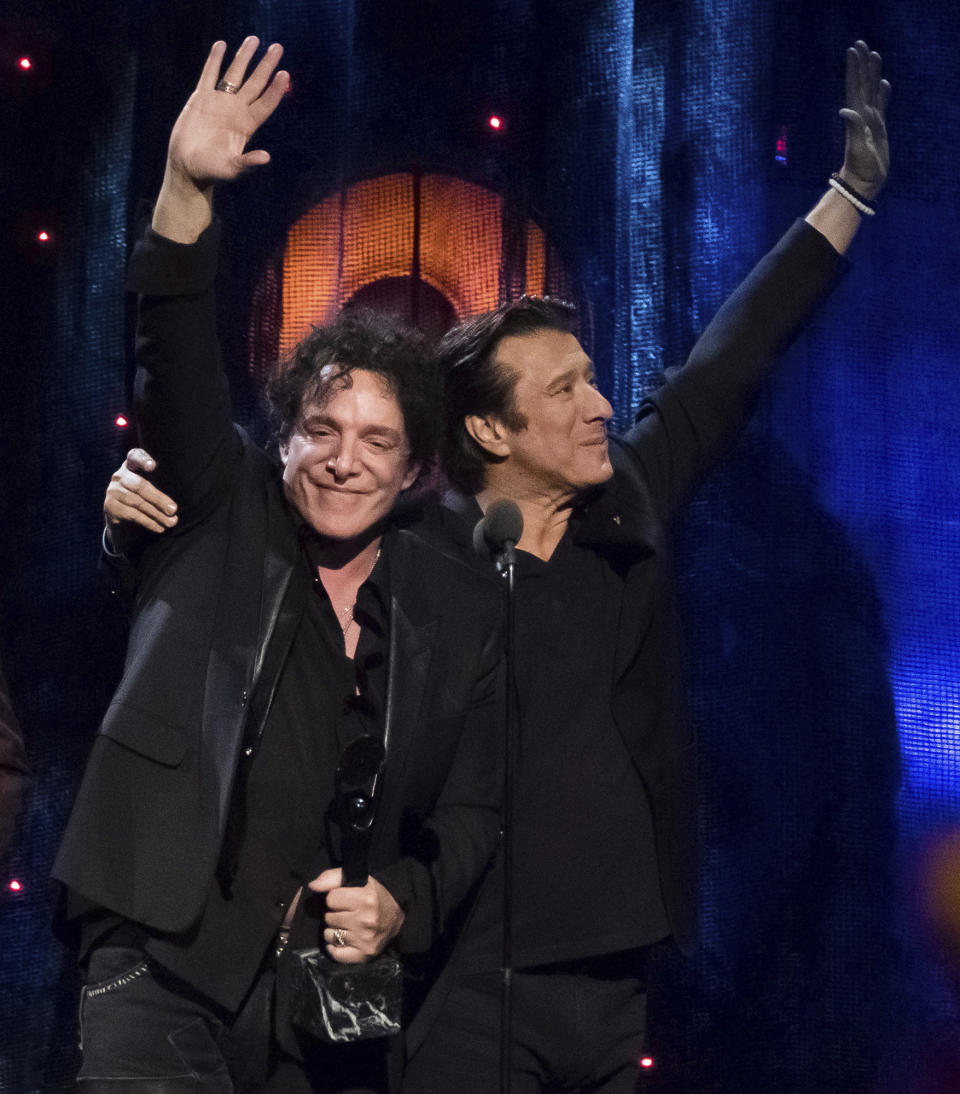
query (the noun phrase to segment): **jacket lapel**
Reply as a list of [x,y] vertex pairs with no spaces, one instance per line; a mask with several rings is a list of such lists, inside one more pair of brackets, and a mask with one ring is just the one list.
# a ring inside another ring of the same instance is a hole
[[204,706],[202,776],[208,786],[217,786],[217,794],[210,797],[216,802],[218,830],[222,834],[254,684],[263,667],[263,657],[280,614],[283,599],[296,563],[296,536],[291,532],[282,497],[268,482],[265,497],[252,497],[249,491],[239,490],[233,495],[229,537],[214,642],[208,663]]
[[385,800],[381,808],[381,816],[389,811],[392,788],[403,785],[403,770],[421,722],[421,712],[430,676],[439,625],[437,616],[424,606],[428,599],[422,596],[422,590],[411,592],[407,586],[428,580],[422,569],[423,553],[415,547],[417,536],[402,531],[391,537],[389,564],[390,583],[386,695],[384,706],[385,711],[386,761]]

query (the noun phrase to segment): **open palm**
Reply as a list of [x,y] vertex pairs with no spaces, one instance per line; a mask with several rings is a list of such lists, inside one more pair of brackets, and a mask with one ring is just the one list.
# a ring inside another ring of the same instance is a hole
[[258,38],[248,37],[240,47],[222,79],[239,90],[234,93],[217,89],[226,43],[216,42],[212,47],[197,85],[180,114],[172,131],[168,151],[169,165],[199,187],[234,179],[250,168],[269,163],[269,153],[262,149],[246,151],[247,144],[260,125],[273,113],[289,86],[289,78],[286,72],[273,73],[282,55],[282,47],[276,44],[270,46],[249,77],[244,79],[247,67],[259,44]]
[[842,176],[860,193],[869,199],[876,197],[886,180],[889,169],[889,152],[885,116],[890,94],[890,84],[881,78],[882,62],[879,54],[871,51],[862,40],[846,51],[846,105],[840,112],[846,124],[846,144]]

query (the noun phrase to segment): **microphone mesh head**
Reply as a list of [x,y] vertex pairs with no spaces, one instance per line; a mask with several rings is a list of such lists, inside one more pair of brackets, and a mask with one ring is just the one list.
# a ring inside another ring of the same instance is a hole
[[473,544],[476,551],[484,556],[488,556],[503,549],[507,543],[517,543],[521,537],[523,528],[522,515],[516,503],[508,499],[501,499],[491,505],[482,520],[477,523],[473,535]]
[[516,503],[508,499],[502,499],[493,503],[486,512],[484,522],[486,528],[485,537],[491,545],[500,548],[508,542],[516,543],[522,537],[523,521],[521,512]]

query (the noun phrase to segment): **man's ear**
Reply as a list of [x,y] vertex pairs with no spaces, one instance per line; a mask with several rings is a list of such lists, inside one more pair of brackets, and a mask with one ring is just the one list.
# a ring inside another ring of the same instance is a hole
[[279,455],[281,463],[285,467],[287,463],[289,454],[289,443],[281,443],[279,446]]
[[510,448],[503,425],[498,418],[475,415],[467,415],[464,419],[464,424],[468,433],[480,446],[493,455],[504,458],[510,455]]
[[422,465],[420,461],[412,461],[409,465],[402,483],[401,490],[405,490],[414,484],[420,472]]

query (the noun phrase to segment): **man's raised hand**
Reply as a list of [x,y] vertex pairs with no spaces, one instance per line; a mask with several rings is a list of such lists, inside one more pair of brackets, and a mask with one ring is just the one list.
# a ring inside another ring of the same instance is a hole
[[[274,111],[289,87],[289,75],[285,71],[275,72],[283,51],[279,43],[270,45],[249,77],[245,78],[247,69],[259,45],[259,39],[246,37],[221,78],[221,69],[226,49],[225,42],[217,41],[211,48],[196,88],[189,98],[175,124],[169,141],[168,156],[169,166],[200,188],[219,182],[232,180],[251,168],[269,163],[270,154],[262,149],[246,151],[246,145],[256,131]],[[217,90],[218,85],[236,90]]]
[[211,221],[213,184],[234,180],[247,171],[270,162],[267,150],[245,148],[256,131],[272,114],[290,86],[289,73],[275,70],[284,51],[277,43],[270,45],[248,78],[245,73],[260,43],[254,36],[246,38],[221,76],[226,46],[221,40],[212,45],[197,85],[177,119],[170,136],[164,182],[154,211],[153,230],[179,243],[193,243]]
[[889,168],[889,152],[885,116],[890,94],[890,85],[882,76],[882,59],[878,53],[870,50],[865,41],[859,40],[846,52],[846,102],[840,113],[846,123],[846,139],[844,163],[840,173],[841,178],[867,199],[872,200],[878,195],[886,180]]

